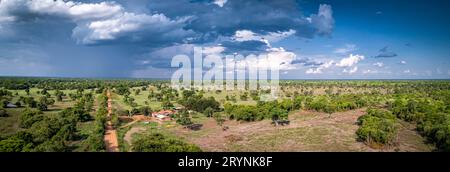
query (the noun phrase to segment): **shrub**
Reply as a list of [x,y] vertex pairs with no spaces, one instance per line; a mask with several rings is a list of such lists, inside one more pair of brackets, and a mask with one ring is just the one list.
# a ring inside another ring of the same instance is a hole
[[189,114],[185,111],[181,111],[179,114],[179,116],[177,120],[176,121],[178,124],[186,126],[186,125],[190,125],[194,123],[192,122],[190,116],[189,118]]
[[31,134],[25,131],[20,131],[15,134],[5,139],[0,141],[0,152],[31,152],[34,146],[32,142],[32,138]]
[[361,116],[358,120],[360,127],[356,132],[359,139],[367,143],[372,144],[374,143],[383,145],[392,143],[396,136],[397,132],[396,117],[387,111],[376,109],[369,109],[366,115]]
[[8,103],[9,103],[8,100],[1,100],[0,98],[0,108],[6,108]]
[[111,114],[110,116],[110,120],[113,127],[116,128],[118,125],[119,127],[119,124],[120,122],[117,114]]
[[30,150],[30,147],[32,147],[32,145],[21,139],[13,138],[7,138],[9,139],[1,140],[0,143],[0,152],[22,152],[25,150]]
[[160,133],[152,133],[150,134],[133,141],[133,146],[132,150],[135,152],[201,152],[201,149],[197,146],[193,144],[186,143],[183,141],[175,138],[169,137]]
[[417,129],[431,141],[436,144],[436,146],[439,150],[446,151],[450,151],[450,114],[440,112],[436,113],[431,112],[424,116],[424,119],[418,122]]
[[103,134],[100,133],[99,130],[104,130],[102,129],[96,129],[96,132],[90,135],[89,136],[85,141],[84,144],[85,145],[84,150],[91,152],[93,152],[104,151],[105,147],[105,145],[103,139]]
[[8,117],[9,116],[6,110],[2,108],[0,108],[0,117]]
[[206,108],[203,112],[204,115],[208,117],[212,117],[214,113],[214,111],[211,107],[207,107],[209,108]]
[[150,107],[146,106],[139,108],[140,113],[141,113],[146,116],[150,115],[152,113],[152,109]]
[[36,122],[43,120],[43,116],[41,111],[37,110],[30,109],[26,108],[22,113],[20,117],[20,127],[25,128],[29,128]]

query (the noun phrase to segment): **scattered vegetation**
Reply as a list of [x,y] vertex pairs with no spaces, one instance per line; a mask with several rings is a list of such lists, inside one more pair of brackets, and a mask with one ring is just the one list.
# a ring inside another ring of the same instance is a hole
[[[235,120],[243,122],[266,120],[289,122],[289,113],[293,111],[305,110],[330,114],[363,108],[367,108],[367,113],[356,121],[360,126],[355,135],[362,141],[374,146],[394,145],[398,131],[397,122],[405,121],[416,127],[417,131],[436,147],[436,151],[450,151],[450,82],[445,80],[426,81],[388,80],[366,81],[361,80],[343,81],[317,81],[285,80],[280,82],[279,100],[266,102],[262,101],[265,94],[269,94],[271,90],[210,90],[186,89],[176,90],[171,88],[169,81],[153,80],[114,80],[92,79],[0,77],[0,118],[1,122],[0,151],[88,151],[105,151],[103,137],[107,111],[107,98],[104,91],[107,88],[114,91],[116,109],[110,118],[115,128],[121,126],[119,116],[142,114],[148,116],[156,110],[183,108],[178,114],[172,116],[178,125],[189,126],[199,122],[196,115],[200,115],[203,119],[213,118],[218,125],[222,126],[226,120]],[[184,143],[171,137],[156,134],[145,138],[155,138],[159,140],[156,144],[142,138],[134,150],[151,151],[146,142],[162,147],[154,150],[175,151],[187,149]],[[91,125],[86,127],[87,131],[80,132],[79,124]],[[174,144],[178,146],[166,146]]]

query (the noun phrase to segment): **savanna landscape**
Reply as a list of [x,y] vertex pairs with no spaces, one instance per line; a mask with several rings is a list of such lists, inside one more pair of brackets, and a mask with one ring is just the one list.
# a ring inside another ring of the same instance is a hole
[[[438,152],[450,152],[450,19],[450,0],[192,0],[0,0],[0,155],[0,162],[8,165],[7,160],[17,159],[21,166],[34,168],[43,164],[67,164],[62,169],[77,166],[84,169],[90,163],[113,169],[139,167],[154,171],[153,164],[165,168],[195,167],[204,168],[265,167],[280,171],[279,167],[293,167],[304,170],[303,166],[318,163],[312,169],[349,165],[347,169],[385,168],[391,164],[412,168],[423,164],[428,171],[432,167],[440,167],[438,161],[450,161],[439,156],[449,156]],[[355,152],[347,159],[339,153],[324,156],[302,152]],[[425,154],[397,153],[393,156],[374,152],[434,152]],[[44,159],[50,154],[33,152],[68,152],[51,154],[51,159]],[[365,159],[361,152],[372,152]],[[165,152],[148,154],[131,152]]]
[[278,99],[271,101],[262,101],[260,97],[272,90],[238,90],[172,89],[169,80],[127,79],[96,79],[0,77],[0,152],[200,152],[377,152],[431,152],[450,151],[450,82],[446,80],[281,80]]

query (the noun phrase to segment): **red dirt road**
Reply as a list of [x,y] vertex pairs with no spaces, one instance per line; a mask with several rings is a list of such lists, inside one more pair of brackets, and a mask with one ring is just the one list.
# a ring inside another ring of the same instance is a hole
[[[117,135],[116,131],[112,125],[110,119],[108,122],[107,120],[107,125],[105,129],[104,141],[105,143],[107,153],[108,152],[118,152],[119,150]],[[108,112],[107,117],[109,118],[112,113],[112,103],[110,91],[108,89],[107,93],[108,101]]]

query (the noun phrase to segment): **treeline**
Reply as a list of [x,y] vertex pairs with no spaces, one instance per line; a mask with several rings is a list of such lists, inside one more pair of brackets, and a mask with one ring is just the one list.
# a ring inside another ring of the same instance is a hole
[[102,94],[101,94],[97,97],[98,107],[95,116],[94,127],[93,131],[84,142],[84,148],[82,148],[86,151],[92,152],[96,152],[105,151],[104,135],[105,131],[105,127],[107,119],[107,115],[108,111],[107,109],[108,103],[108,98],[106,95],[106,89],[105,89]]
[[419,92],[437,90],[449,90],[450,86],[447,80],[284,80],[280,82],[280,86],[285,88],[288,87],[314,88],[330,88],[334,87],[339,88],[345,88],[368,89],[383,89],[395,91],[397,93],[404,93]]
[[0,77],[0,87],[13,90],[23,90],[32,88],[36,88],[52,90],[64,90],[69,89],[73,90],[78,89],[91,89],[100,88],[100,91],[107,87],[121,87],[119,86],[133,87],[144,86],[152,84],[159,85],[169,81],[157,80],[131,79],[121,79],[123,80],[115,79],[94,79],[72,78],[47,78],[25,77]]
[[276,101],[266,102],[258,101],[257,106],[249,105],[233,105],[229,103],[225,103],[224,108],[225,112],[231,120],[232,119],[247,121],[252,121],[266,119],[270,119],[274,120],[287,118],[287,113],[294,110],[304,109],[318,111],[328,113],[332,113],[336,112],[352,110],[370,105],[377,104],[377,102],[370,99],[369,96],[351,94],[349,95],[337,95],[301,96],[297,96],[291,99],[284,99],[280,101]]
[[284,99],[280,101],[265,102],[259,101],[256,106],[250,105],[233,105],[229,103],[225,103],[224,108],[227,115],[232,119],[247,121],[252,121],[266,119],[272,119],[283,118],[288,112],[301,109],[318,111],[328,113],[352,110],[372,105],[376,105],[381,103],[376,96],[372,96],[361,94],[345,94],[343,95],[320,95],[314,96],[310,95],[306,96],[300,95],[290,98]]

